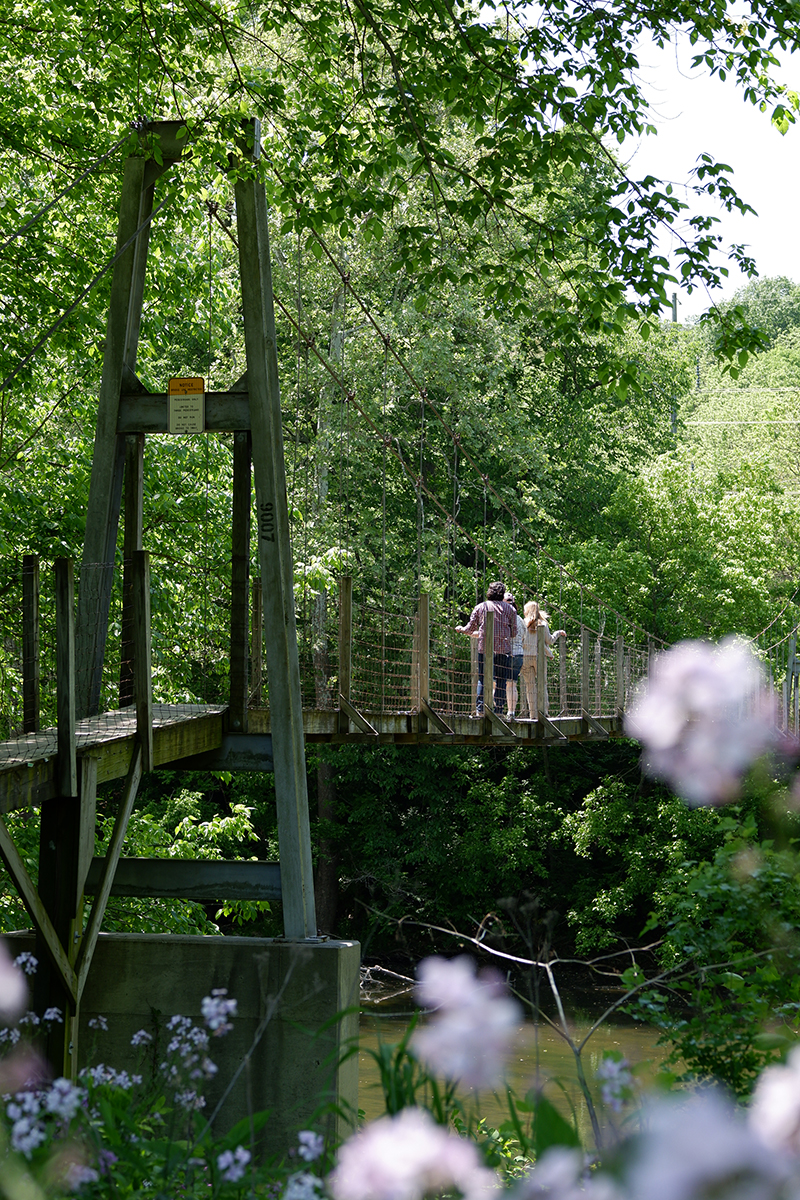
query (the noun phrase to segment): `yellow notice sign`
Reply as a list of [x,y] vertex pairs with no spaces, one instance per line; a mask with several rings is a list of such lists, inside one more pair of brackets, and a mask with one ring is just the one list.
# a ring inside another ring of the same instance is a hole
[[168,381],[168,433],[173,434],[202,433],[205,428],[205,380],[201,378],[173,378]]

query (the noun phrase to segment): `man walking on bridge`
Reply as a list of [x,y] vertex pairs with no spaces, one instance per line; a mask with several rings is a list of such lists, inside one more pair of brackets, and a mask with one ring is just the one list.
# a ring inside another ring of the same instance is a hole
[[491,583],[487,589],[485,601],[474,608],[466,626],[456,626],[456,632],[470,636],[477,633],[478,643],[478,674],[476,715],[482,716],[484,709],[484,683],[483,679],[486,617],[488,612],[494,613],[494,674],[493,707],[495,712],[502,711],[502,705],[506,692],[506,681],[511,678],[511,649],[516,626],[516,610],[508,603],[504,601],[505,585],[500,581]]

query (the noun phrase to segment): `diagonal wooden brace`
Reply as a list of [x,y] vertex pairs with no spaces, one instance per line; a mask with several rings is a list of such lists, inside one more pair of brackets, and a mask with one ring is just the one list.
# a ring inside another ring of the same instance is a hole
[[364,733],[370,736],[379,737],[378,732],[354,706],[340,693],[339,696],[339,704],[340,708],[353,723]]
[[76,985],[76,1002],[80,1001],[105,913],[130,818],[143,771],[143,750],[141,744],[137,744],[133,753],[118,814],[107,853],[105,857],[103,873],[75,965]]
[[581,717],[586,723],[590,731],[604,738],[608,738],[609,733],[585,708],[581,708]]
[[424,696],[420,696],[420,709],[441,733],[448,734],[454,736],[454,732],[439,715],[434,711],[429,702]]
[[517,738],[516,732],[501,718],[491,709],[487,707],[485,710],[485,715],[488,719],[491,727],[492,734],[508,737]]
[[63,983],[64,988],[74,1003],[77,1003],[78,990],[77,977],[70,963],[66,952],[60,941],[50,918],[40,898],[14,842],[9,833],[4,821],[0,817],[0,855],[37,931],[43,940],[49,956]]

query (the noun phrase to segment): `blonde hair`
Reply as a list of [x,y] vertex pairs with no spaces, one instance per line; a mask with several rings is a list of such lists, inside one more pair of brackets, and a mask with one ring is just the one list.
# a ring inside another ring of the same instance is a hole
[[524,620],[528,630],[532,630],[543,624],[549,623],[549,615],[539,605],[537,601],[533,600],[527,602],[524,607]]

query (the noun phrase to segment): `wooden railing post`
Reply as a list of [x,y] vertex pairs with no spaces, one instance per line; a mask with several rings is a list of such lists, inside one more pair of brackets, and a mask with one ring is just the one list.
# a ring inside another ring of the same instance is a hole
[[602,639],[600,634],[598,633],[595,643],[594,650],[594,664],[595,668],[594,675],[594,693],[595,699],[594,710],[597,715],[602,714]]
[[590,709],[590,630],[582,625],[581,630],[581,708],[588,713]]
[[494,613],[489,609],[486,614],[485,629],[483,674],[484,694],[484,706],[487,710],[494,711]]
[[430,685],[429,674],[430,652],[430,595],[422,592],[419,597],[418,622],[418,697],[430,703]]
[[[342,576],[339,582],[339,693],[349,702],[351,698],[352,631],[352,576]],[[339,709],[339,732],[347,733],[349,729],[349,716]]]
[[616,666],[616,713],[617,717],[622,716],[624,711],[625,697],[624,650],[624,638],[621,633],[616,636],[615,650]]
[[412,630],[411,662],[409,686],[410,690],[410,696],[409,707],[412,712],[419,712],[420,708],[419,651],[420,641],[420,615],[418,610],[414,616]]
[[57,779],[57,794],[61,797],[76,797],[78,793],[75,733],[76,713],[74,581],[74,568],[72,559],[60,558],[55,561],[56,639],[57,738],[58,754]]
[[567,678],[567,656],[566,637],[560,637],[558,649],[559,657],[559,698],[560,712],[562,715],[567,713],[568,707]]
[[477,638],[470,636],[470,685],[471,689],[470,696],[470,705],[476,702],[479,673],[478,668],[478,651]]
[[37,732],[40,727],[40,590],[39,557],[32,554],[23,556],[22,594],[23,598],[23,625],[22,640],[23,656],[22,667],[23,689],[23,733]]
[[251,645],[250,650],[251,664],[252,704],[259,708],[263,702],[262,688],[263,682],[263,613],[262,586],[261,579],[252,580],[251,591]]
[[149,552],[142,550],[134,551],[132,562],[133,601],[134,615],[134,685],[138,736],[142,749],[142,771],[148,772],[153,770],[152,686],[151,672],[150,579]]
[[539,625],[537,629],[537,720],[541,721],[547,714],[548,707],[547,700],[547,660],[545,634],[545,625]]

